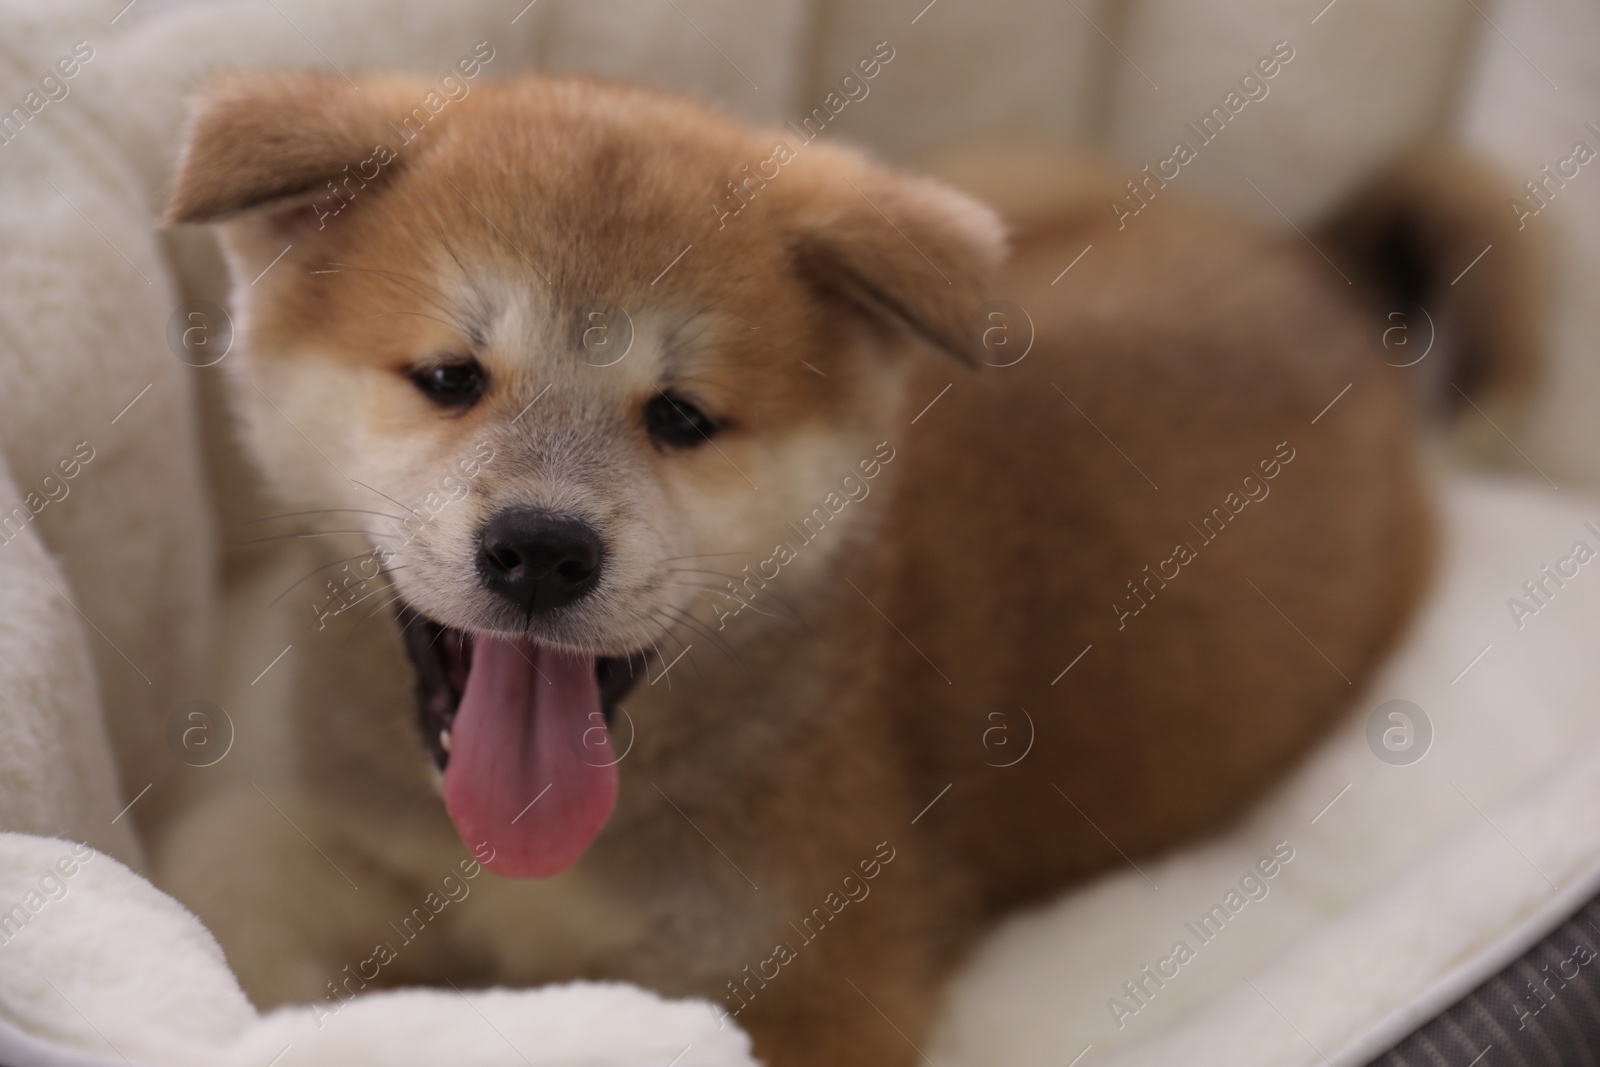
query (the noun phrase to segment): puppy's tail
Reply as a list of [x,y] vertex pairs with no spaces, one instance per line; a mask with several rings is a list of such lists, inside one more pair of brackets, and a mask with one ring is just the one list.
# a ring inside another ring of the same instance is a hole
[[1430,145],[1408,152],[1380,171],[1319,226],[1312,239],[1351,280],[1371,307],[1375,339],[1383,359],[1396,367],[1413,367],[1425,409],[1470,415],[1461,428],[1483,423],[1470,406],[1494,417],[1515,419],[1526,406],[1539,373],[1544,342],[1543,315],[1545,300],[1544,251],[1533,230],[1522,229],[1511,184],[1466,151],[1443,145]]
[[[1311,240],[1354,286],[1374,352],[1414,384],[1419,409],[1447,428],[1456,447],[1481,460],[1509,459],[1498,427],[1509,430],[1524,415],[1539,377],[1545,340],[1546,252],[1537,229],[1521,227],[1527,209],[1518,210],[1515,187],[1468,151],[1442,144],[1424,144],[1381,167],[1310,231]],[[1126,196],[1118,169],[1052,141],[1014,137],[966,147],[924,161],[930,171],[1001,210],[1019,245],[1035,232],[1104,226],[1107,202]]]

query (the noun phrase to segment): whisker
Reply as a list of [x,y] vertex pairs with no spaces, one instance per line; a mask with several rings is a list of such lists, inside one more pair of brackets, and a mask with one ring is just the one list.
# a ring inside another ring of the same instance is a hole
[[428,648],[431,649],[446,632],[448,632],[447,628],[440,626],[438,632],[430,643]]
[[663,350],[670,349],[676,341],[681,331],[697,318],[711,311],[718,309],[726,298],[719,297],[695,311],[691,313],[668,332],[662,343]]
[[341,609],[340,614],[375,596],[381,595],[396,588],[395,584],[392,581],[387,583],[380,588],[364,595],[351,602]]
[[453,330],[459,330],[459,324],[442,319],[436,316],[414,311],[395,310],[376,313],[367,317],[367,321],[381,317],[400,315],[406,315],[424,318],[436,322]]
[[735,580],[736,575],[718,571],[713,569],[680,567],[668,568],[667,573],[676,574],[700,574],[711,575],[731,581]]
[[372,556],[377,550],[368,551],[354,554],[321,566],[299,579],[283,591],[268,604],[269,608],[275,606],[297,586],[324,570],[347,563],[354,560]]
[[716,594],[716,590],[706,587],[696,586],[687,582],[676,582],[671,584],[679,585],[685,588],[696,590],[695,596],[706,600],[713,605],[725,605],[730,599],[727,594]]
[[675,578],[661,584],[679,586],[692,589],[721,593],[724,601],[735,599],[725,592],[725,583],[708,582],[702,579],[687,579]]
[[[363,624],[385,608],[400,598],[400,594],[396,591],[395,595],[377,605],[375,609],[364,615],[348,633],[341,647],[348,647]],[[382,595],[386,592],[394,591],[395,587],[391,585],[382,590],[374,593],[373,596]],[[355,602],[350,606],[352,607],[370,598],[369,596]]]
[[[759,591],[771,599],[777,606],[781,607],[791,620],[803,626],[807,624],[789,603],[768,588],[773,579],[763,578],[764,583]],[[667,569],[667,574],[701,574],[712,575],[723,578],[730,582],[738,583],[737,576],[714,570],[697,568],[677,567]],[[759,613],[771,617],[778,617],[760,610],[735,594],[728,594]],[[694,583],[681,579],[679,583],[688,586]]]
[[678,607],[667,605],[663,609],[671,612],[684,625],[710,642],[731,662],[735,663],[749,674],[749,669],[740,655],[722,638]]
[[793,623],[799,626],[809,634],[815,634],[814,628],[783,598],[769,589],[763,588],[762,593],[769,597],[778,607],[782,608],[784,612]]
[[[669,661],[663,656],[653,637],[648,640],[657,655],[659,663],[663,665],[663,675],[657,677],[656,681],[661,680],[661,677],[666,675],[665,668]],[[671,681],[669,676],[667,679],[669,692],[671,688]],[[654,681],[649,684],[654,684]]]
[[411,617],[401,629],[400,634],[403,637],[410,627],[423,616],[417,612],[413,612]]
[[397,590],[396,595],[379,605],[363,616],[362,620],[357,625],[356,630],[360,629],[361,625],[368,621],[393,604],[403,599],[403,593],[398,591],[398,587],[390,586]]
[[294,539],[305,539],[328,536],[370,536],[369,532],[364,530],[332,530],[328,531],[316,531],[293,533],[269,536],[236,543],[230,547],[239,548],[269,542]]
[[670,626],[669,622],[662,621],[659,610],[651,612],[650,621],[660,627],[661,636],[669,638],[676,642],[681,651],[680,657],[696,670],[697,677],[703,679],[704,675],[691,651],[693,646],[686,643]]
[[[407,508],[407,506],[385,493],[373,487],[354,479],[349,479],[352,483],[385,498],[399,507],[409,515],[413,515],[412,509]],[[401,519],[402,523],[407,520]]]
[[[488,318],[483,309],[487,302],[483,296],[483,289],[475,277],[468,269],[447,238],[442,228],[436,222],[434,226],[435,235],[450,257],[466,279],[478,303],[477,309],[480,318]],[[478,335],[472,335],[481,344],[483,339]]]
[[248,524],[256,524],[286,518],[325,514],[346,513],[364,514],[380,516],[398,521],[405,521],[401,518],[384,512],[360,509],[344,508],[326,508],[271,515],[249,520]]

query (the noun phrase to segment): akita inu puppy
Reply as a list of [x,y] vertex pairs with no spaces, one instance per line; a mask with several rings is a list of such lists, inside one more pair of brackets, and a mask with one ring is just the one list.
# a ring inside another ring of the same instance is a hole
[[[1120,227],[1108,205],[1121,183],[1092,171],[1027,166],[1012,204],[1013,254],[1004,269],[1002,220],[972,197],[821,142],[794,146],[664,94],[573,78],[530,77],[481,87],[407,134],[426,84],[289,74],[226,76],[201,94],[169,205],[171,222],[216,222],[237,287],[239,408],[247,445],[284,504],[364,531],[360,573],[390,585],[398,602],[363,628],[333,605],[317,615],[339,638],[305,640],[295,718],[300,789],[274,812],[253,795],[198,819],[167,866],[260,1001],[309,1000],[321,1017],[362,988],[406,982],[511,983],[614,977],[720,1004],[770,1064],[911,1064],[952,963],[989,919],[1083,877],[1217,826],[1254,798],[1351,702],[1418,600],[1431,542],[1406,374],[1381,359],[1384,278],[1426,308],[1496,223],[1417,181],[1306,240],[1276,237],[1168,194]],[[1517,288],[1482,266],[1449,296],[1466,326],[1514,319]],[[1492,381],[1519,332],[1465,329],[1459,381],[1471,393]]]

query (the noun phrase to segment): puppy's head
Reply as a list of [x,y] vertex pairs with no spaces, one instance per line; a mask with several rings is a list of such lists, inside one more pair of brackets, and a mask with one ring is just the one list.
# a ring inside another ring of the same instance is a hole
[[[433,708],[447,801],[464,836],[492,840],[507,874],[545,874],[571,863],[604,821],[616,780],[604,764],[600,685],[669,650],[724,574],[771,555],[787,521],[808,513],[880,442],[912,347],[970,360],[969,318],[1000,255],[999,225],[984,207],[939,185],[893,174],[843,150],[748,132],[683,100],[575,79],[524,79],[445,98],[424,83],[296,75],[230,76],[201,94],[168,208],[169,222],[220,222],[243,336],[242,405],[248,440],[281,497],[305,509],[344,509],[368,531],[431,652],[416,656]],[[795,561],[786,582],[803,583],[828,558],[827,544]],[[552,817],[511,819],[548,784]]]

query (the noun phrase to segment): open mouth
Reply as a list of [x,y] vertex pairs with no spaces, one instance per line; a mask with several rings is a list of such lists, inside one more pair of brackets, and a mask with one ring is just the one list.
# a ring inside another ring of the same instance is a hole
[[443,775],[446,806],[461,837],[488,868],[509,877],[544,877],[568,868],[585,851],[611,814],[617,794],[617,770],[608,727],[614,708],[645,669],[645,656],[601,657],[567,651],[525,637],[473,634],[445,627],[405,607],[398,617],[416,674],[419,718],[424,739]]

